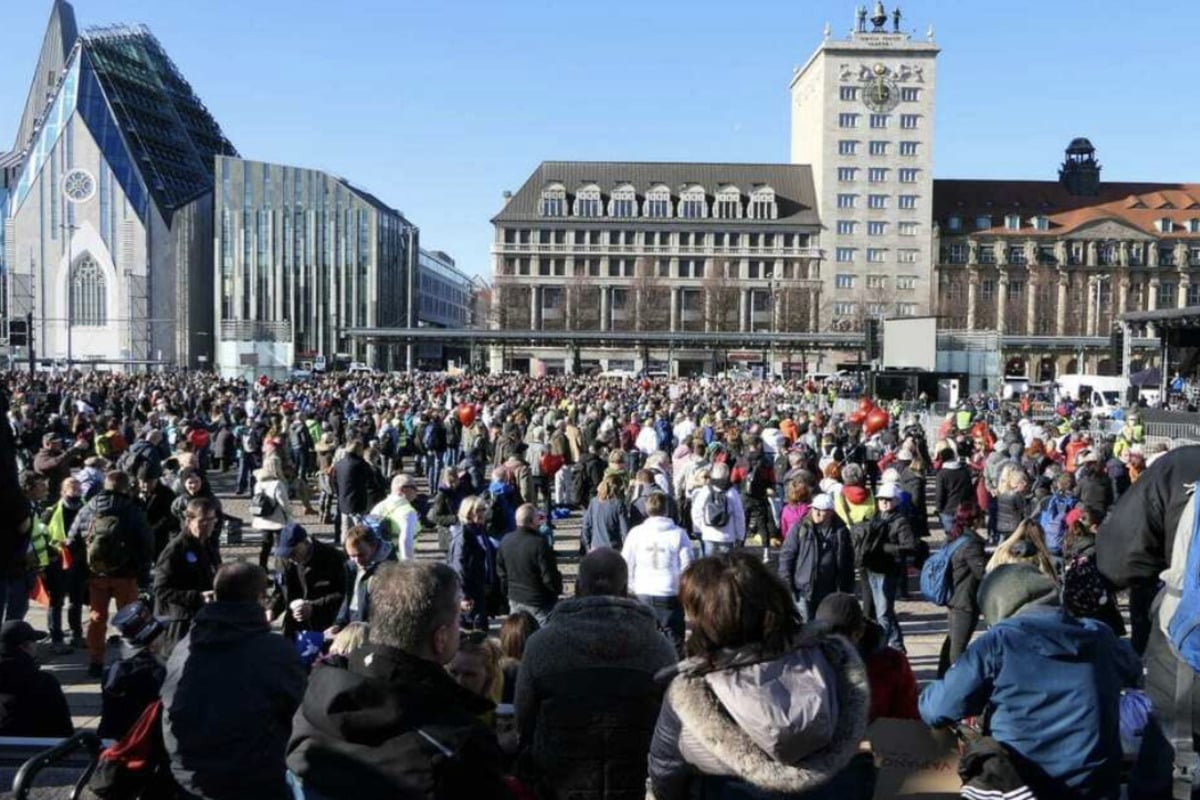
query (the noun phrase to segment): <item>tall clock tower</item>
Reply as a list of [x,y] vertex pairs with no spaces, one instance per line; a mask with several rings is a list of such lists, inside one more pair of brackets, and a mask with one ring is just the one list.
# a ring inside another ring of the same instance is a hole
[[795,71],[790,85],[792,106],[791,162],[811,165],[823,230],[821,242],[827,257],[821,268],[824,287],[820,319],[822,329],[861,329],[866,318],[929,315],[933,291],[932,206],[936,47],[931,26],[922,41],[905,31],[901,9],[887,12],[880,1],[869,16],[865,5],[858,8],[854,25],[845,39],[834,38],[827,24],[823,41],[803,67]]

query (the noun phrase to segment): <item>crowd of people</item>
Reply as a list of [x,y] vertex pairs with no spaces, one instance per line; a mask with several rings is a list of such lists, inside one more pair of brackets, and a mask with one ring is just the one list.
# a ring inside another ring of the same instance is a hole
[[[70,716],[54,678],[36,668],[39,645],[64,658],[78,648],[102,690],[101,735],[120,742],[98,775],[98,793],[135,781],[145,798],[512,797],[516,798],[871,797],[876,767],[860,745],[872,720],[896,716],[958,731],[965,745],[959,773],[967,787],[1070,798],[1170,797],[1175,763],[1189,761],[1194,670],[1168,628],[1185,628],[1194,593],[1185,568],[1195,516],[1187,486],[1200,477],[1200,447],[1151,452],[1135,413],[1117,435],[1097,434],[1070,414],[1035,421],[1028,407],[965,403],[942,419],[844,411],[838,390],[804,381],[620,379],[568,376],[325,375],[303,380],[239,382],[201,373],[8,376],[8,426],[0,426],[0,492],[16,509],[0,533],[0,735],[70,735]],[[908,660],[898,600],[917,588],[947,614],[936,679],[920,688]],[[227,513],[211,484],[217,473],[249,506],[248,521]],[[579,553],[556,549],[556,522],[580,516]],[[121,746],[145,740],[157,754],[131,777]],[[256,560],[230,558],[247,527],[260,539]],[[573,596],[564,598],[564,560],[579,561]],[[45,633],[31,625],[30,596],[45,602]],[[122,635],[120,657],[109,655],[109,627]],[[1155,602],[1162,572],[1171,610]],[[1129,628],[1116,600],[1128,589]]]

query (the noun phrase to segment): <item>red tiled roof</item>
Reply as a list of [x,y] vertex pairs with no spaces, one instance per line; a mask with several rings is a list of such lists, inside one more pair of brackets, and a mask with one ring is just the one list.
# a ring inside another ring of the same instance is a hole
[[[953,180],[934,180],[934,218],[946,231],[946,219],[956,215],[962,219],[962,232],[1002,235],[1061,237],[1087,223],[1103,219],[1116,219],[1156,237],[1196,237],[1188,232],[1188,221],[1200,217],[1200,184],[1150,183],[1101,183],[1098,196],[1072,196],[1058,181]],[[1004,215],[1012,213],[1021,214],[1023,228],[1018,232],[1004,228]],[[1037,215],[1049,217],[1051,229],[1044,231],[1035,230],[1029,220]],[[991,215],[994,225],[988,229],[975,229],[974,221],[980,215]],[[1168,217],[1175,223],[1173,233],[1164,233],[1157,230],[1156,221]]]

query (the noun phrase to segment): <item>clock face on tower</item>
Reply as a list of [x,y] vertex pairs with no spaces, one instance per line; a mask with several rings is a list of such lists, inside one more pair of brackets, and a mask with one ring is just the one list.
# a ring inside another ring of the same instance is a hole
[[877,112],[886,112],[895,108],[899,102],[899,90],[894,79],[889,76],[887,68],[881,64],[876,64],[872,70],[873,76],[862,82],[862,97],[864,105],[871,110]]

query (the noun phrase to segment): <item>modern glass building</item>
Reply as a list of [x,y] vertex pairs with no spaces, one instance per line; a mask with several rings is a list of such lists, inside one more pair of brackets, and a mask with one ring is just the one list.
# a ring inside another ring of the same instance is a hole
[[[421,327],[452,328],[465,328],[473,322],[474,286],[471,278],[456,267],[454,259],[444,251],[429,251],[422,249],[419,254],[417,325]],[[448,342],[423,342],[417,348],[417,365],[422,368],[440,370],[447,367],[448,361],[453,360],[461,366],[470,358],[470,348],[465,345]]]
[[345,336],[347,328],[407,326],[410,318],[409,297],[416,298],[411,282],[417,274],[418,230],[402,214],[345,180],[320,171],[218,156],[216,162],[214,279],[218,369],[229,375],[273,374],[290,369],[295,362],[322,356],[364,362],[385,370],[404,365],[397,347],[356,342]]
[[237,153],[154,36],[141,25],[89,29],[78,36],[70,4],[55,2],[14,151],[0,159],[8,186],[0,193],[0,211],[3,215],[3,261],[7,318],[19,320],[32,312],[34,345],[40,358],[115,364],[155,362],[201,367],[212,355],[212,200],[214,156]]

